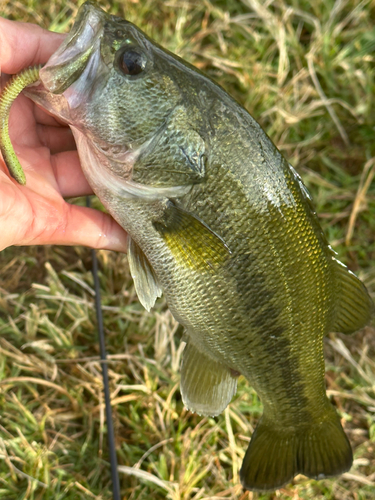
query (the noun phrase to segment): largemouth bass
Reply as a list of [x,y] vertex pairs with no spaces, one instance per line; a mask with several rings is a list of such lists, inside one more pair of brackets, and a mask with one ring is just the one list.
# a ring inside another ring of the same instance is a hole
[[71,32],[39,74],[43,87],[28,89],[27,95],[71,126],[85,174],[94,191],[111,214],[130,235],[128,253],[131,272],[140,301],[148,311],[163,292],[174,317],[185,327],[186,346],[181,371],[181,392],[185,407],[202,415],[216,416],[223,411],[235,393],[238,375],[243,375],[255,389],[263,404],[264,412],[253,435],[241,469],[241,480],[244,487],[252,490],[273,490],[287,484],[298,472],[317,479],[337,475],[349,469],[352,463],[352,451],[337,414],[326,395],[324,378],[323,337],[330,331],[353,333],[370,320],[373,304],[362,282],[337,260],[321,229],[308,192],[302,181],[254,119],[219,86],[195,68],[158,45],[131,23],[106,13],[88,1],[81,8]]

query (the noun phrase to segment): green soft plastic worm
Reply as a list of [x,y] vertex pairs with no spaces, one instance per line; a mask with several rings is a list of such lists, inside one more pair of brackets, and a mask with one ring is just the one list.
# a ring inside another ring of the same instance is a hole
[[39,71],[42,66],[33,66],[22,71],[18,74],[13,76],[8,82],[0,95],[0,149],[5,163],[11,175],[19,184],[24,185],[26,184],[26,177],[13,148],[9,135],[8,122],[10,109],[13,102],[23,89],[27,86],[38,81],[39,77]]

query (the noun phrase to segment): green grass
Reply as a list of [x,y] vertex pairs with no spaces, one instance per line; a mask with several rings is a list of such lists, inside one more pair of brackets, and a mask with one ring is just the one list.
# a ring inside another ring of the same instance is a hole
[[[103,7],[136,23],[157,41],[207,72],[250,111],[301,175],[311,192],[325,232],[342,260],[364,280],[374,298],[375,292],[375,186],[371,181],[375,173],[375,1],[298,0],[265,2],[258,0],[183,1],[131,0],[100,2]],[[326,342],[327,389],[338,408],[356,457],[352,470],[339,478],[316,482],[298,476],[292,484],[273,494],[262,495],[243,492],[237,475],[251,434],[261,413],[260,401],[244,379],[240,379],[238,393],[225,413],[216,419],[201,418],[184,410],[179,391],[180,331],[162,299],[150,314],[137,303],[125,256],[103,251],[98,252],[101,268],[100,277],[108,352],[113,414],[116,435],[122,496],[126,500],[145,499],[304,499],[371,500],[375,495],[375,330],[370,326],[354,336],[330,335]],[[111,490],[89,250],[82,248],[44,247],[12,248],[0,253],[0,499],[12,500],[31,499],[111,499]],[[68,31],[77,10],[76,2],[57,0],[2,1],[0,15],[33,23],[58,31]]]

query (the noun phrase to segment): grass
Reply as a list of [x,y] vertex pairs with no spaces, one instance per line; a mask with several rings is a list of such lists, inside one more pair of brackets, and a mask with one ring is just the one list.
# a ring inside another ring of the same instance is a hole
[[[371,0],[262,1],[258,0],[179,1],[145,0],[113,1],[99,2],[107,11],[128,17],[161,44],[198,66],[225,87],[260,123],[303,178],[313,196],[324,230],[340,258],[364,280],[374,298],[375,292],[375,188],[372,182],[375,171],[375,2]],[[216,419],[201,418],[184,410],[179,393],[180,331],[162,299],[150,314],[137,303],[125,256],[103,251],[98,252],[109,366],[113,415],[116,434],[122,497],[127,500],[168,499],[172,500],[235,499],[306,499],[369,500],[375,497],[375,331],[370,325],[354,336],[330,335],[325,344],[328,392],[338,408],[356,456],[352,470],[341,477],[317,482],[298,476],[292,484],[270,495],[243,492],[237,476],[252,431],[261,413],[260,400],[244,380],[240,378],[238,393],[225,413]],[[32,247],[7,249],[0,254],[0,496],[1,500],[39,499],[111,499],[111,490],[89,250],[84,248]],[[1,1],[0,15],[33,23],[58,31],[68,31],[78,8],[75,2],[58,0]]]

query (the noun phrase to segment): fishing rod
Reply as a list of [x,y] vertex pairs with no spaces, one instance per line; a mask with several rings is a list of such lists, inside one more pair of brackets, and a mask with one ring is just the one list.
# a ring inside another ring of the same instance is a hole
[[[98,261],[95,250],[91,248],[92,268],[92,273],[94,281],[95,299],[95,303],[97,322],[98,337],[100,349],[100,359],[102,370],[102,374],[105,402],[105,409],[107,428],[107,437],[110,461],[113,496],[113,500],[121,500],[119,476],[118,472],[114,430],[110,397],[109,382],[107,358],[105,343],[105,338],[101,303],[100,286],[98,274]],[[90,208],[90,198],[86,197],[86,206]]]

